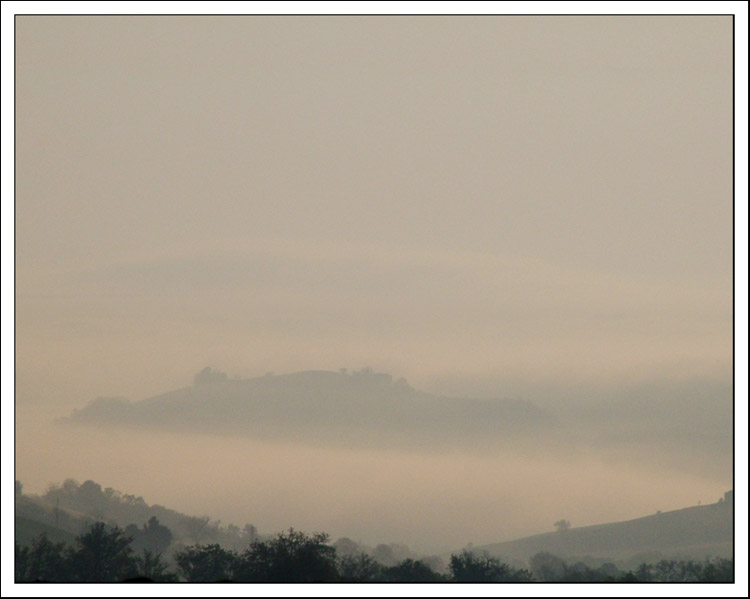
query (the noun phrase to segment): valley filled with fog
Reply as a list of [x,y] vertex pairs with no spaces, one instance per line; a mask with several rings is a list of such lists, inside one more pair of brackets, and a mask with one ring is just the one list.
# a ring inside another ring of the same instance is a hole
[[292,527],[368,544],[399,543],[433,554],[551,532],[561,520],[579,528],[717,502],[734,484],[734,391],[733,22],[731,17],[404,16],[64,17],[30,15],[16,18],[15,187],[15,232],[15,370],[3,378],[4,426],[15,424],[15,476],[29,494],[43,494],[51,484],[91,481],[188,514],[274,533]]
[[[86,409],[38,418],[45,404],[38,403],[34,411],[18,410],[17,478],[32,492],[40,493],[66,478],[97,482],[143,496],[149,502],[241,526],[248,522],[269,533],[292,527],[303,530],[320,530],[372,544],[396,542],[436,554],[469,544],[489,544],[552,530],[552,523],[563,517],[580,526],[615,521],[717,500],[731,485],[731,447],[722,431],[731,426],[731,392],[726,388],[708,383],[611,391],[611,396],[595,403],[583,396],[575,403],[529,402],[493,400],[450,399],[417,392],[403,382],[375,381],[375,389],[357,380],[357,371],[268,376],[196,384],[144,402],[146,410],[162,399],[172,400],[169,408],[129,420],[116,412],[108,422],[106,410],[131,405],[123,400],[93,402],[102,412],[82,419]],[[286,385],[295,402],[280,402],[286,421],[269,408],[243,420],[231,398],[232,387],[253,388],[253,383],[280,393]],[[337,398],[345,407],[339,419],[321,418],[330,389],[343,381],[351,396]],[[472,402],[502,408],[482,411],[480,427],[467,418]],[[424,420],[406,418],[398,403],[418,402]],[[457,405],[450,428],[428,420],[436,414],[443,418],[446,405]],[[677,409],[688,388],[694,390],[693,411]],[[202,402],[211,406],[213,415],[228,411],[231,418],[209,418],[205,410],[192,413]],[[385,417],[391,411],[401,418],[397,427]],[[395,389],[392,397],[377,385]],[[365,373],[360,379],[376,378],[377,373]]]

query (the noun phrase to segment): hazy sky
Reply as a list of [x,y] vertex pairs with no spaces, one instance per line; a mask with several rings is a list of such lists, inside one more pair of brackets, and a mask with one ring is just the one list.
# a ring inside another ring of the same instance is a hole
[[[27,418],[61,415],[101,394],[139,399],[188,384],[192,375],[207,364],[241,377],[306,369],[368,366],[407,378],[417,388],[440,391],[440,380],[501,381],[562,385],[704,378],[727,383],[732,373],[732,19],[718,17],[17,17],[16,21],[16,361],[19,440]],[[29,474],[46,449],[40,455],[16,456]],[[681,482],[684,495],[719,484]],[[130,472],[120,485],[137,484]]]
[[731,75],[731,20],[727,17],[214,17],[99,17],[20,17],[17,21],[17,368],[20,376],[83,377],[91,390],[139,397],[209,364],[243,375],[310,367],[379,366],[424,382],[436,373],[506,374],[545,377],[728,375],[731,363]]

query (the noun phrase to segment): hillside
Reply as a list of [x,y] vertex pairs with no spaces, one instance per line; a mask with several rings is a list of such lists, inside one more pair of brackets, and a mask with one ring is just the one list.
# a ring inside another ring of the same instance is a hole
[[76,535],[70,532],[45,523],[21,516],[15,517],[15,542],[22,546],[29,545],[42,534],[46,534],[48,539],[55,543],[64,543],[69,545],[73,545],[75,541]]
[[[627,521],[575,528],[532,536],[508,542],[472,547],[475,554],[486,552],[506,563],[526,568],[532,556],[544,552],[566,560],[570,564],[580,561],[595,568],[608,561],[622,568],[633,569],[642,563],[656,563],[662,559],[695,560],[699,561],[709,557],[733,558],[733,494],[729,492],[717,503],[661,513]],[[185,545],[216,543],[228,549],[243,550],[254,540],[269,539],[249,523],[242,529],[231,524],[223,526],[205,516],[200,518],[185,515],[158,505],[149,506],[142,498],[107,489],[90,480],[80,485],[69,478],[62,486],[53,486],[44,496],[20,495],[16,496],[15,540],[19,545],[27,545],[44,532],[52,542],[73,544],[76,536],[86,531],[92,522],[99,520],[125,528],[134,523],[135,529],[127,533],[132,536],[144,529],[146,521],[154,517],[171,531],[170,553]],[[369,547],[341,537],[334,545],[342,555],[355,555],[362,550],[385,565],[395,565],[399,560],[417,556],[404,545],[394,544]],[[441,569],[450,561],[450,554],[428,558],[435,568]]]
[[247,545],[252,539],[261,538],[254,526],[248,523],[241,529],[235,525],[223,526],[217,521],[211,521],[208,516],[190,516],[157,504],[150,505],[141,497],[123,493],[111,488],[103,488],[96,482],[89,480],[81,484],[69,478],[61,485],[51,485],[44,495],[17,494],[15,505],[16,541],[23,546],[43,532],[47,532],[50,539],[57,542],[64,541],[70,543],[79,535],[87,531],[91,524],[99,520],[125,529],[129,524],[141,529],[152,517],[170,530],[173,540],[184,544],[205,543],[218,543],[227,547],[234,548]]
[[627,521],[576,528],[532,536],[508,542],[482,546],[475,548],[506,559],[525,560],[538,552],[546,552],[565,558],[584,557],[607,558],[619,560],[651,561],[666,558],[701,559],[708,556],[733,557],[733,502],[729,491],[725,498],[713,504],[660,513]]

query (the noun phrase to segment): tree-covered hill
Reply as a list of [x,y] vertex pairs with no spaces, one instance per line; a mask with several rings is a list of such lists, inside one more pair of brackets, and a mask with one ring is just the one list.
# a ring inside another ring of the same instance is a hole
[[154,520],[169,530],[170,538],[168,544],[174,543],[178,546],[200,543],[219,543],[229,548],[243,548],[259,537],[256,527],[248,523],[241,528],[235,525],[224,525],[205,516],[190,516],[160,505],[149,505],[142,497],[120,492],[112,488],[105,488],[90,479],[81,484],[72,479],[66,479],[62,485],[51,485],[43,495],[26,494],[17,491],[21,485],[17,483],[16,506],[16,518],[17,542],[24,544],[39,533],[47,531],[50,540],[69,542],[96,521],[123,528],[134,526],[141,532],[153,533],[156,529],[150,524]]
[[206,368],[195,377],[193,385],[133,403],[120,398],[98,398],[61,421],[67,423],[135,427],[141,429],[173,430],[242,435],[276,439],[288,437],[298,440],[380,445],[393,443],[407,445],[436,444],[462,446],[469,444],[496,443],[549,425],[553,420],[550,415],[528,401],[517,399],[494,399],[449,398],[416,391],[403,379],[394,381],[390,375],[365,369],[351,372],[306,371],[283,375],[271,375],[250,379],[231,379],[215,371]]

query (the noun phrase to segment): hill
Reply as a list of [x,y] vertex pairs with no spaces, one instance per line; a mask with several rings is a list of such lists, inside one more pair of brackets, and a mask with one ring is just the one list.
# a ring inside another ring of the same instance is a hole
[[568,559],[585,557],[606,558],[635,564],[646,561],[653,562],[662,559],[702,559],[709,556],[720,557],[733,557],[733,507],[732,492],[728,492],[718,503],[701,506],[697,506],[656,514],[627,521],[576,528],[532,536],[508,542],[487,545],[475,548],[501,558],[525,561],[537,553],[545,552]]
[[76,536],[86,532],[94,522],[101,521],[109,525],[117,525],[124,529],[130,525],[135,525],[136,529],[141,529],[153,518],[169,529],[173,540],[178,544],[217,543],[229,548],[245,547],[252,539],[263,538],[252,524],[246,524],[243,529],[233,525],[222,526],[219,521],[211,521],[208,516],[190,516],[157,504],[149,505],[140,497],[123,493],[111,488],[103,488],[96,482],[89,480],[81,484],[72,479],[66,479],[62,485],[51,485],[44,495],[17,494],[15,504],[16,540],[21,545],[26,544],[43,532],[47,532],[50,540],[72,543]]
[[553,420],[549,415],[530,402],[524,400],[451,398],[433,395],[413,390],[404,379],[394,381],[390,375],[365,370],[352,372],[308,371],[249,379],[229,379],[224,375],[206,369],[196,376],[194,385],[135,402],[117,398],[99,398],[63,420],[68,423],[110,425],[282,438],[286,435],[311,441],[382,444],[386,442],[459,444],[491,442],[544,426]]

